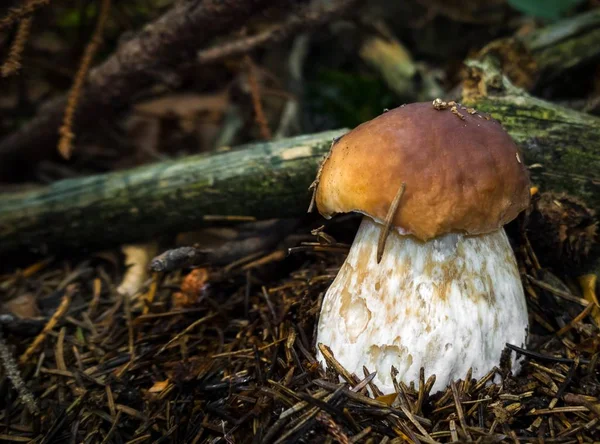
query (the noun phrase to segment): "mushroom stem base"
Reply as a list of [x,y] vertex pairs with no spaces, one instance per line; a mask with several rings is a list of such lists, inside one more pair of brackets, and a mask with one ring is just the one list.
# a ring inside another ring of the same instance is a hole
[[[330,347],[337,360],[350,372],[362,377],[364,365],[370,372],[377,371],[374,383],[385,393],[395,392],[391,374],[392,366],[398,370],[397,381],[418,384],[420,368],[424,368],[426,378],[435,373],[434,392],[444,389],[453,380],[464,378],[471,367],[474,378],[480,378],[500,363],[507,342],[524,348],[526,341],[528,322],[526,302],[514,254],[503,229],[487,234],[472,236],[449,234],[424,243],[411,236],[400,235],[395,229],[389,235],[381,262],[376,261],[377,244],[382,225],[365,216],[346,260],[325,296],[319,321],[317,341]],[[520,363],[513,359],[512,371],[518,371]],[[318,352],[319,362],[324,363],[323,356]]]

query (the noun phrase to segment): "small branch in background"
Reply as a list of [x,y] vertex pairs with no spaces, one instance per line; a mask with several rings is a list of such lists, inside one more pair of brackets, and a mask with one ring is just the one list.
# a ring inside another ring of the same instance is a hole
[[95,30],[86,48],[83,56],[73,84],[68,96],[67,103],[63,119],[63,123],[59,130],[60,139],[58,145],[58,150],[65,159],[69,159],[72,153],[74,135],[72,127],[75,113],[87,75],[94,57],[102,41],[102,36],[109,14],[111,4],[111,0],[102,0],[101,8],[98,17]]
[[29,0],[19,7],[12,8],[8,12],[4,17],[0,19],[0,31],[7,27],[8,27],[32,14],[39,8],[50,3],[50,0]]
[[401,96],[407,96],[407,91],[414,90],[413,79],[417,72],[416,66],[409,51],[397,40],[393,38],[385,39],[377,35],[373,35],[366,38],[359,51],[360,57],[375,70],[379,71],[388,86],[397,94]]
[[259,125],[261,136],[264,140],[271,140],[272,135],[268,122],[264,113],[260,93],[260,86],[257,77],[256,68],[251,58],[247,55],[245,58],[245,62],[247,69],[248,80],[255,114],[255,122]]
[[152,260],[149,267],[152,272],[167,272],[175,270],[204,264],[225,265],[238,261],[242,258],[251,256],[273,248],[296,229],[300,222],[300,219],[274,219],[251,223],[241,227],[236,237],[214,248],[204,248],[200,245],[181,247],[165,251]]
[[21,60],[23,51],[29,36],[33,19],[30,16],[21,20],[13,42],[12,43],[8,56],[0,68],[0,75],[3,77],[7,77],[18,73],[21,67]]
[[26,385],[19,371],[18,366],[4,339],[1,327],[0,330],[0,364],[4,367],[6,375],[13,385],[18,394],[19,398],[32,414],[38,415],[40,412],[39,408],[33,395]]
[[339,0],[331,2],[333,6],[325,7],[318,7],[307,8],[305,11],[291,17],[282,23],[274,26],[258,34],[242,38],[211,48],[200,51],[197,55],[197,62],[202,65],[218,62],[224,59],[242,55],[261,47],[280,42],[298,33],[302,30],[322,25],[339,18],[344,13],[357,3],[357,0]]
[[374,28],[373,32],[365,37],[360,47],[359,52],[361,59],[380,75],[382,79],[396,96],[404,101],[429,101],[446,94],[438,78],[437,70],[415,61],[407,47],[395,37],[392,31],[382,22],[371,24],[362,24]]
[[[243,26],[250,18],[277,2],[273,0],[206,0],[200,1],[178,1],[161,16],[150,22],[132,37],[120,44],[115,51],[100,64],[90,71],[84,92],[77,106],[77,114],[74,121],[79,131],[97,126],[98,118],[114,117],[143,92],[157,83],[158,66],[161,78],[174,72],[179,72],[186,67],[197,69],[197,63],[189,64],[198,50],[216,37]],[[0,182],[19,180],[24,171],[31,170],[41,161],[53,157],[59,136],[58,129],[62,124],[68,97],[62,95],[53,98],[39,106],[36,116],[9,135],[0,140]]]
[[287,68],[288,74],[288,81],[285,89],[292,94],[291,98],[287,100],[281,115],[277,130],[274,137],[278,139],[302,132],[302,126],[300,112],[300,102],[304,92],[303,70],[309,51],[311,37],[310,33],[306,32],[299,35],[295,38],[291,46],[288,58]]
[[150,264],[150,270],[154,272],[167,272],[192,266],[199,264],[205,261],[207,256],[207,252],[198,248],[189,246],[186,246],[168,250],[155,257]]

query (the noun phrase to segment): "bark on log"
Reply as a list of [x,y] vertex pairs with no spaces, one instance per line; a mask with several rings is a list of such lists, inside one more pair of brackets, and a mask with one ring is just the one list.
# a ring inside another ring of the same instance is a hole
[[38,190],[0,195],[0,255],[17,250],[55,251],[86,247],[91,249],[151,238],[164,233],[192,230],[203,225],[203,217],[209,215],[251,215],[261,219],[301,215],[306,212],[310,198],[309,186],[313,180],[321,158],[329,149],[333,138],[343,134],[344,130],[333,131],[281,140],[276,142],[255,144],[227,152],[189,157],[185,159],[154,164],[127,171],[116,172],[79,179],[64,180]]
[[[87,247],[95,248],[150,238],[159,234],[193,229],[201,224],[205,215],[244,215],[262,218],[298,216],[306,212],[310,199],[308,188],[315,176],[320,159],[329,150],[332,139],[342,135],[345,129],[291,138],[275,142],[254,144],[228,152],[205,155],[150,165],[132,170],[78,179],[65,180],[41,189],[17,194],[0,195],[0,255],[20,249],[47,249],[52,250]],[[469,62],[470,76],[466,83],[464,103],[491,114],[500,120],[521,147],[527,164],[542,164],[541,168],[532,169],[534,183],[546,190],[566,191],[585,200],[593,209],[600,210],[600,119],[533,98],[514,86],[500,74],[493,58]]]

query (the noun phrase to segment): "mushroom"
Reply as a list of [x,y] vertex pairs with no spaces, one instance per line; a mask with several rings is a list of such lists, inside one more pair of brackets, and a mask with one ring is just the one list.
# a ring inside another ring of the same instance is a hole
[[[362,376],[363,366],[377,373],[374,381],[384,393],[394,392],[391,368],[396,367],[398,381],[418,383],[421,366],[428,375],[436,374],[433,392],[442,390],[453,380],[464,377],[471,368],[473,378],[480,378],[500,364],[507,343],[525,347],[528,327],[527,307],[514,253],[503,227],[528,206],[530,198],[528,172],[521,160],[517,146],[497,121],[472,109],[437,99],[432,103],[414,103],[391,110],[355,128],[334,143],[318,174],[314,198],[319,212],[328,219],[337,213],[358,212],[364,216],[346,259],[324,298],[317,330],[317,343],[329,346],[336,359],[350,372]],[[520,362],[513,358],[511,366],[515,373],[520,367]],[[378,244],[381,238],[385,243],[378,262]],[[324,366],[324,357],[319,350],[318,359]]]

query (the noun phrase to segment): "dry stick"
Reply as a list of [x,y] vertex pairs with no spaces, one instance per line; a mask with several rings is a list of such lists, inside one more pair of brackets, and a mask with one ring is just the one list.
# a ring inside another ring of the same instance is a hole
[[[345,386],[342,390],[343,395],[352,400],[380,409],[398,416],[404,419],[408,419],[401,410],[391,407],[387,404],[381,401],[371,398],[360,393],[354,392]],[[340,385],[324,380],[319,379],[311,381],[313,384],[319,387],[329,390],[336,390],[340,388]],[[423,425],[428,427],[432,427],[432,421],[421,416],[413,415],[413,417]]]
[[156,355],[161,354],[165,350],[172,344],[178,341],[179,339],[187,334],[199,325],[217,316],[216,312],[215,314],[210,314],[204,317],[199,319],[191,324],[182,331],[176,335],[164,345],[159,349]]
[[355,379],[337,360],[334,356],[330,348],[322,343],[318,343],[318,347],[328,365],[332,368],[348,383],[352,386],[356,385],[358,383]]
[[349,442],[352,443],[356,443],[360,441],[364,438],[369,434],[370,434],[372,430],[372,426],[368,426],[358,433],[350,438]]
[[61,319],[67,311],[70,305],[72,297],[75,292],[77,287],[74,285],[69,285],[67,288],[59,306],[47,323],[43,329],[34,340],[27,349],[21,356],[19,360],[19,364],[25,364],[38,349],[48,334],[56,325]]
[[430,395],[426,390],[425,374],[424,367],[421,367],[419,374],[419,383],[418,396],[417,400],[415,404],[413,413],[420,414],[422,409],[422,406],[426,396]]
[[589,304],[575,317],[566,325],[562,328],[555,334],[560,337],[573,328],[580,322],[588,316],[595,307],[595,304]]
[[400,408],[407,417],[409,421],[413,424],[426,439],[424,439],[425,442],[434,444],[438,442],[433,439],[420,423],[416,420],[414,416],[408,408],[404,406],[400,406]]
[[8,55],[0,70],[0,75],[4,78],[17,73],[21,67],[21,58],[24,48],[29,36],[33,19],[30,17],[25,17],[20,23],[16,34],[13,41]]
[[536,279],[530,275],[526,275],[527,279],[537,286],[557,296],[567,300],[581,305],[587,307],[591,303],[585,299],[575,296],[565,291],[556,288],[542,281]]
[[66,332],[66,328],[62,327],[59,334],[55,347],[55,357],[56,365],[57,369],[63,371],[67,371],[66,363],[64,357],[64,343]]
[[111,426],[111,427],[106,435],[100,444],[104,444],[110,442],[110,440],[116,429],[119,424],[119,422],[122,411],[118,411],[116,415]]
[[459,394],[456,385],[454,381],[452,381],[451,384],[452,396],[453,394],[456,409],[463,432],[470,442],[472,439],[469,433],[462,406]]
[[[574,363],[574,359],[558,357],[556,357],[524,349],[508,343],[504,345],[509,349],[521,355],[534,359],[545,361],[561,363],[570,364]],[[582,364],[589,364],[590,360],[580,358],[579,361]]]
[[384,226],[380,234],[377,247],[377,263],[379,264],[382,258],[385,246],[391,227],[393,219],[396,213],[399,206],[400,201],[404,193],[406,185],[403,181],[389,209],[384,222]]
[[325,8],[310,8],[288,19],[284,22],[255,35],[245,37],[211,48],[206,49],[198,52],[196,61],[201,64],[214,63],[230,57],[240,56],[258,48],[274,43],[280,42],[294,35],[302,30],[324,24],[334,19],[339,18],[341,14],[347,11],[358,0],[338,0],[333,2],[332,6]]
[[18,21],[23,19],[35,12],[38,8],[47,4],[51,1],[49,0],[30,0],[25,2],[22,6],[10,9],[4,17],[0,19],[0,31],[5,28],[12,25]]
[[101,7],[94,32],[86,48],[83,56],[73,84],[68,96],[67,103],[63,119],[63,123],[59,131],[60,139],[58,145],[58,149],[60,153],[65,159],[69,159],[72,153],[74,135],[72,131],[73,121],[75,113],[87,75],[94,57],[102,41],[102,34],[109,15],[111,0],[102,0]]
[[584,406],[589,410],[595,413],[600,418],[600,405],[594,403],[589,400],[584,396],[578,394],[568,393],[564,395],[564,399],[565,403],[570,404],[580,404]]
[[578,357],[575,357],[575,362],[571,366],[564,380],[559,387],[558,391],[556,393],[555,397],[550,401],[549,408],[554,408],[558,402],[560,398],[562,398],[567,388],[572,381],[573,378],[579,365],[579,361]]

